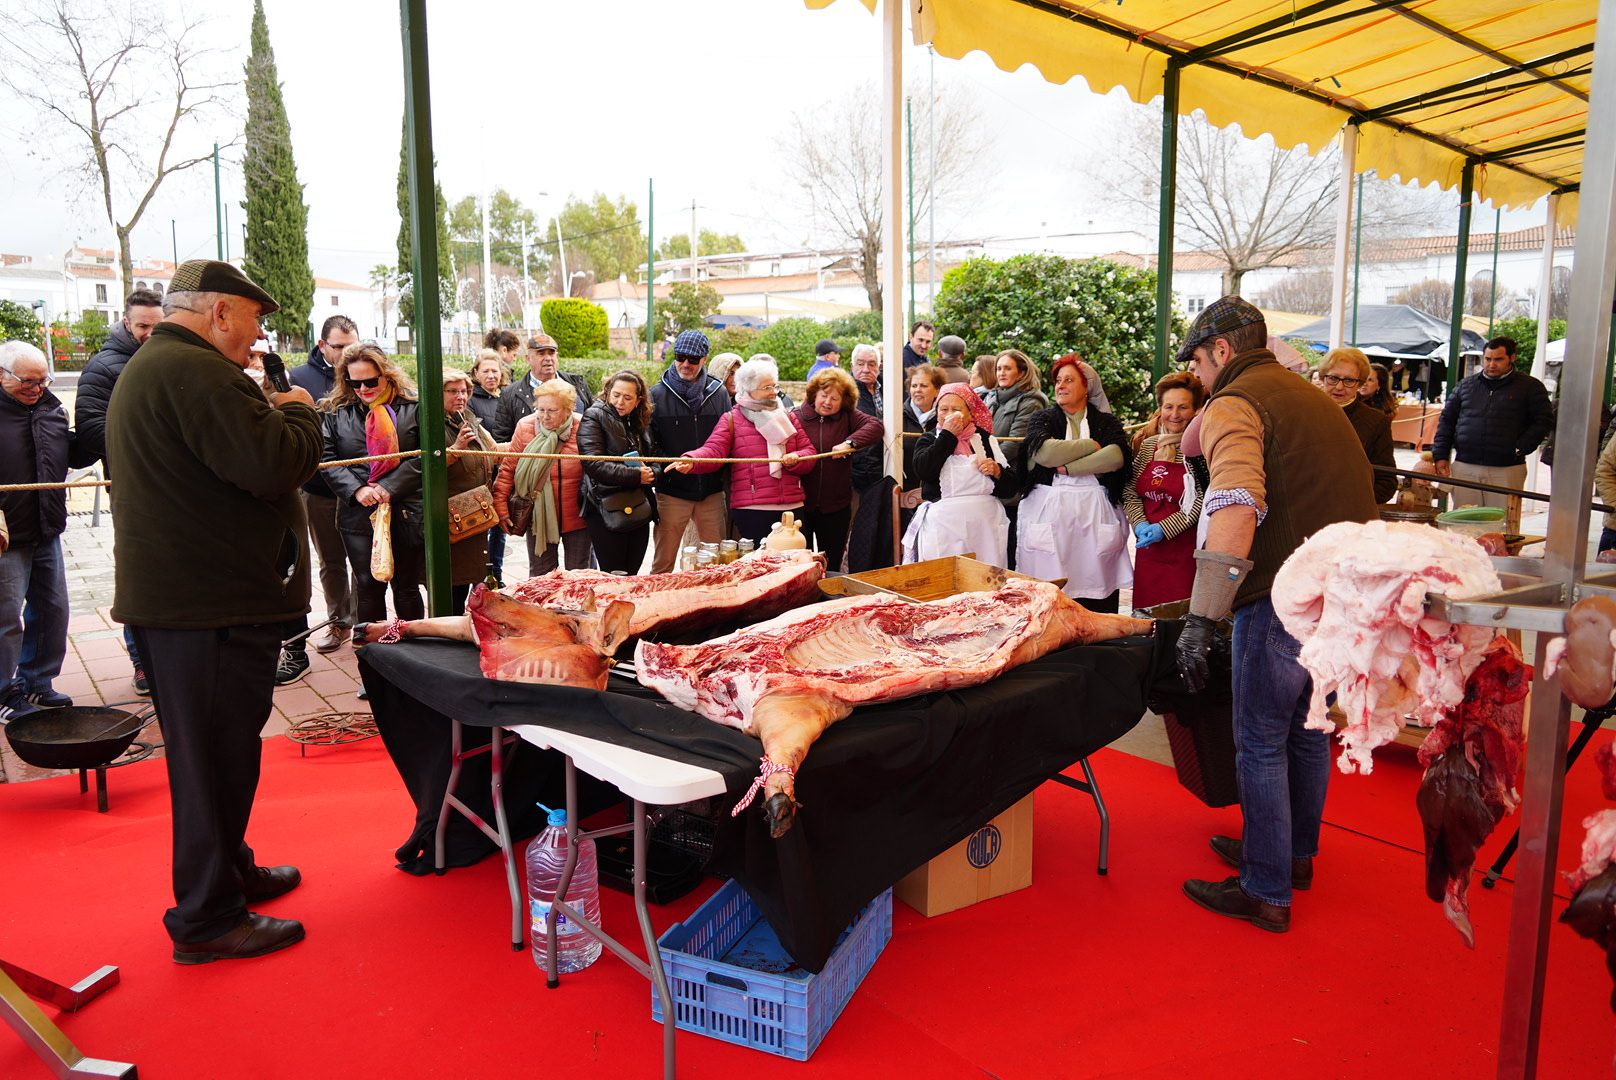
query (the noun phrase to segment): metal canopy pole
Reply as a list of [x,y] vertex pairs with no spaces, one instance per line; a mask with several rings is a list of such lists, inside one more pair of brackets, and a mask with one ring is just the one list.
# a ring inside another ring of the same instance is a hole
[[417,318],[417,383],[421,393],[418,408],[427,581],[430,613],[437,617],[451,614],[451,581],[447,515],[446,440],[442,387],[441,322],[436,224],[437,209],[432,146],[425,0],[400,0],[405,75],[408,172],[412,214],[413,281]]
[[1331,271],[1331,304],[1329,330],[1329,344],[1332,349],[1345,345],[1347,261],[1354,216],[1352,207],[1354,186],[1358,182],[1355,175],[1359,130],[1359,124],[1350,120],[1342,129],[1341,184],[1338,199],[1337,228]]
[[1160,203],[1158,234],[1156,336],[1153,381],[1158,381],[1168,372],[1168,343],[1172,312],[1172,279],[1175,236],[1176,175],[1179,89],[1182,67],[1177,59],[1169,59],[1164,73],[1160,184]]
[[[1558,217],[1559,192],[1552,192],[1547,199],[1545,237],[1538,295],[1537,328],[1532,375],[1541,381],[1546,376],[1547,364],[1546,355],[1552,306],[1553,275]],[[1527,487],[1535,490],[1541,454],[1541,447],[1529,455]]]
[[[1455,386],[1462,377],[1461,364],[1463,320],[1467,296],[1466,282],[1467,262],[1474,198],[1475,158],[1466,158],[1461,174],[1459,223],[1456,237],[1455,270],[1452,303],[1446,384]],[[1426,396],[1428,401],[1436,394],[1428,379]]]
[[[1588,516],[1584,503],[1592,484],[1606,347],[1610,339],[1611,303],[1616,278],[1616,110],[1616,71],[1611,67],[1616,48],[1616,0],[1600,0],[1581,205],[1559,416],[1543,580],[1573,591],[1586,553]],[[1542,675],[1547,637],[1539,637],[1522,812],[1520,869],[1512,904],[1498,1075],[1509,1080],[1536,1076],[1553,898],[1554,860],[1560,836],[1570,704]]]
[[904,108],[903,79],[903,34],[904,0],[882,0],[883,104],[883,286],[883,419],[886,435],[886,472],[903,486],[902,439],[902,408],[904,400],[902,351],[908,336],[903,316],[905,231],[904,226],[903,146]]

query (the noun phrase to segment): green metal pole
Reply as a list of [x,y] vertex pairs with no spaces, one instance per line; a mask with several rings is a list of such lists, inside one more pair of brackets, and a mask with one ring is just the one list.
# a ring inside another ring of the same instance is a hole
[[442,391],[442,357],[439,260],[436,226],[437,213],[429,86],[426,0],[400,0],[406,100],[406,119],[416,321],[417,330],[417,384],[421,388],[418,414],[429,610],[434,617],[451,615],[451,581],[447,507],[446,438]]
[[1164,76],[1162,140],[1161,145],[1161,196],[1158,226],[1158,248],[1155,353],[1153,369],[1153,382],[1167,374],[1172,310],[1172,279],[1176,193],[1176,172],[1178,109],[1181,66],[1175,61],[1169,59]]
[[1351,330],[1348,340],[1349,344],[1356,345],[1360,297],[1361,245],[1361,229],[1363,206],[1364,175],[1360,174],[1356,180],[1356,198],[1357,202],[1354,220],[1354,243],[1353,296]]
[[916,319],[915,282],[915,259],[914,236],[915,222],[914,199],[913,142],[911,99],[906,96],[905,103],[906,152],[907,158],[906,164],[908,195],[908,229],[907,233],[909,273],[909,326],[913,326]]
[[648,181],[647,232],[647,300],[646,330],[647,362],[655,359],[654,340],[655,336],[654,321],[654,179]]
[[224,240],[223,207],[221,192],[219,150],[219,145],[215,142],[213,148],[213,158],[215,189],[216,213],[216,240],[217,258],[221,261],[225,259]]
[[1500,247],[1501,207],[1495,207],[1495,224],[1491,274],[1491,288],[1489,309],[1488,332],[1489,340],[1493,335],[1493,325],[1496,318],[1497,278],[1497,269]]
[[[1455,384],[1461,377],[1462,332],[1466,293],[1467,260],[1473,210],[1474,182],[1476,163],[1474,159],[1467,159],[1461,172],[1460,213],[1456,241],[1456,260],[1450,332],[1450,342],[1446,380]],[[1436,396],[1436,387],[1428,387],[1427,398]]]

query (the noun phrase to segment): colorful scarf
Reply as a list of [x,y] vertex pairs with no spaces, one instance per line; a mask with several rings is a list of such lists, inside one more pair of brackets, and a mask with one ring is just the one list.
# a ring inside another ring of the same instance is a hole
[[[390,405],[394,395],[394,387],[384,380],[375,399],[370,403],[365,425],[367,454],[372,456],[398,453],[400,449],[395,412]],[[374,484],[382,477],[399,466],[400,458],[369,462],[369,483]]]
[[[976,431],[991,435],[993,430],[992,415],[987,405],[966,384],[954,383],[945,386],[940,393],[934,411],[939,407],[944,396],[952,396],[958,399],[970,415]],[[975,432],[959,437],[954,454],[982,456],[982,443],[974,438]]]

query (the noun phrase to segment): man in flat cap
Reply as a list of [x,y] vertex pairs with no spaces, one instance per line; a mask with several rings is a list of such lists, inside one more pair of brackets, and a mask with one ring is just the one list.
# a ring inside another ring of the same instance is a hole
[[498,441],[509,441],[519,421],[534,411],[534,391],[537,386],[553,378],[560,378],[573,386],[576,398],[574,411],[581,416],[595,400],[586,379],[581,376],[558,371],[558,346],[556,340],[544,332],[532,334],[526,344],[530,367],[528,375],[514,382],[502,392],[495,422],[489,431]]
[[1330,767],[1329,735],[1304,728],[1311,692],[1311,680],[1298,661],[1299,646],[1278,620],[1269,596],[1278,566],[1310,535],[1337,521],[1369,521],[1377,517],[1370,464],[1346,414],[1304,379],[1282,367],[1270,350],[1263,313],[1238,296],[1228,296],[1206,307],[1191,327],[1178,356],[1211,393],[1195,430],[1186,434],[1185,455],[1205,454],[1211,475],[1203,506],[1209,522],[1205,547],[1197,553],[1190,612],[1178,641],[1178,667],[1188,688],[1197,692],[1206,684],[1215,625],[1233,611],[1232,667],[1236,766],[1244,824],[1243,840],[1215,835],[1210,846],[1239,873],[1222,881],[1187,880],[1183,889],[1193,901],[1212,911],[1276,933],[1289,930],[1293,890],[1311,887]]
[[[673,358],[660,381],[650,388],[652,435],[662,455],[678,456],[702,446],[734,405],[724,383],[709,373],[706,367],[711,342],[705,333],[695,329],[682,331],[674,341]],[[693,524],[700,541],[717,542],[727,536],[727,493],[730,470],[727,466],[712,473],[695,476],[666,470],[657,480],[658,518],[654,533],[653,574],[673,571],[687,527]]]
[[308,612],[310,580],[300,488],[315,472],[324,450],[321,421],[303,387],[267,395],[245,372],[262,317],[279,309],[274,299],[229,263],[198,259],[178,266],[163,302],[164,317],[116,384],[107,414],[107,453],[119,466],[111,497],[115,526],[115,619],[133,627],[162,726],[171,792],[175,905],[164,915],[176,963],[190,964],[263,955],[294,944],[305,936],[302,924],[249,911],[301,882],[295,866],[260,867],[244,840],[260,772],[261,731],[270,714],[282,624]]

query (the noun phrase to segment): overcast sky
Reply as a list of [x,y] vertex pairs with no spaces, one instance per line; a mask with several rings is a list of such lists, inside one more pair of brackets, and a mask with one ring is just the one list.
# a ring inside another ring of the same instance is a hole
[[[809,236],[773,142],[793,112],[808,111],[881,74],[879,23],[852,0],[813,13],[796,0],[594,0],[577,4],[431,0],[428,5],[434,134],[440,181],[450,201],[488,187],[504,187],[545,218],[570,194],[628,195],[644,211],[647,178],[656,179],[657,236],[688,229],[692,199],[702,228],[740,233],[753,251],[831,239]],[[317,275],[363,283],[370,266],[396,259],[396,173],[403,94],[398,4],[383,0],[264,0],[310,216],[311,261]],[[962,215],[938,215],[937,239],[1053,233],[1118,226],[1102,195],[1085,191],[1078,169],[1131,105],[1120,95],[1094,96],[1080,80],[1054,87],[1029,67],[1011,75],[976,53],[962,61],[935,59],[935,79],[967,89],[992,136],[992,151],[984,156],[982,194]],[[75,188],[56,163],[31,154],[33,122],[9,107],[0,123],[1,251],[58,256],[75,242],[114,248],[114,237],[95,200]],[[180,259],[214,254],[213,170],[203,167],[169,182],[136,231],[135,256],[169,256],[174,218]],[[228,52],[225,68],[238,76],[247,51],[251,4],[213,3],[209,36]],[[222,169],[234,256],[240,253],[240,149]],[[192,136],[194,144],[229,140],[246,113],[243,100],[234,121]],[[924,81],[930,69],[926,50],[908,49],[910,76]],[[1539,223],[1541,211],[1505,216],[1506,227]]]

